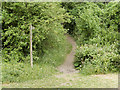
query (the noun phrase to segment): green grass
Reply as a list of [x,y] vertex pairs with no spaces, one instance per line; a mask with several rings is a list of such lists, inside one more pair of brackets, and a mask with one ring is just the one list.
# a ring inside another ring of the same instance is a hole
[[17,83],[3,84],[4,89],[5,88],[34,88],[32,87],[37,88],[118,88],[118,74],[114,73],[114,74],[96,75],[92,75],[84,76],[80,74],[66,74],[56,73],[56,74],[46,78],[44,78],[37,80],[32,80],[20,83]]
[[[52,53],[46,53],[41,59],[42,61],[38,64],[34,64],[34,68],[32,69],[28,63],[27,64],[21,63],[17,64],[19,63],[14,64],[10,63],[3,63],[2,68],[3,83],[2,87],[5,88],[117,88],[118,86],[118,74],[116,73],[112,74],[112,73],[101,75],[84,75],[79,73],[77,74],[74,73],[70,74],[64,74],[57,71],[56,67],[61,64],[62,64],[68,52],[69,53],[71,51],[72,47],[69,43],[65,42],[67,43],[64,42],[63,46],[57,49],[49,49],[52,51],[48,51]],[[68,47],[63,47],[66,46]]]
[[60,44],[62,45],[57,48],[52,48],[47,51],[49,52],[45,54],[41,59],[39,63],[34,63],[33,69],[32,67],[31,69],[30,63],[5,63],[5,61],[2,65],[2,82],[7,84],[15,82],[22,82],[26,81],[31,80],[41,79],[52,75],[57,72],[57,71],[56,67],[61,64],[62,64],[68,52],[69,53],[71,51],[72,47],[68,42],[65,41]]

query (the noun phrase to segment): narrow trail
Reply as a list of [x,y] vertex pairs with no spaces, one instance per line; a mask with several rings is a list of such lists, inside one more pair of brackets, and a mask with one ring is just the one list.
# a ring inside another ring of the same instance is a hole
[[79,71],[75,70],[73,63],[74,61],[75,50],[76,48],[76,43],[73,38],[69,35],[66,35],[68,42],[72,44],[72,50],[71,51],[67,56],[63,64],[58,67],[58,69],[60,72],[67,73],[76,73]]

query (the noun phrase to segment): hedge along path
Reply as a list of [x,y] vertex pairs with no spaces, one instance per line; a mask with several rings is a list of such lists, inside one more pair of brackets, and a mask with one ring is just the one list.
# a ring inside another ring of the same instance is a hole
[[66,35],[68,42],[72,44],[72,50],[71,51],[67,56],[63,64],[58,67],[58,69],[60,72],[67,73],[77,73],[80,71],[76,70],[75,71],[74,64],[73,66],[75,52],[76,47],[76,43],[73,38],[69,35]]

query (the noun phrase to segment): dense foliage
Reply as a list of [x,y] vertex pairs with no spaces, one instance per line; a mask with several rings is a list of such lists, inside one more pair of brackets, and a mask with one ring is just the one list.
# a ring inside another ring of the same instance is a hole
[[[65,46],[70,46],[66,41],[64,34],[65,32],[66,34],[66,29],[64,29],[62,23],[67,22],[69,22],[69,16],[66,12],[65,14],[65,9],[61,8],[61,4],[59,3],[52,3],[44,2],[46,3],[41,2],[37,3],[13,2],[3,2],[2,5],[2,30],[3,28],[2,37],[2,58],[3,62],[2,73],[2,80],[4,83],[25,81],[33,79],[42,78],[52,74],[55,70],[55,66],[57,66],[61,64],[64,60],[64,58],[67,53],[69,49]],[[32,30],[33,41],[32,39],[33,47],[33,60],[34,65],[33,70],[30,66],[30,50],[29,46],[30,42],[30,24],[36,28]]]
[[38,61],[41,55],[42,55],[47,52],[48,48],[54,48],[61,44],[61,41],[64,41],[64,33],[67,31],[62,27],[61,23],[62,23],[68,20],[65,18],[68,17],[68,16],[63,8],[60,8],[60,3],[23,3],[3,2],[2,5],[2,13],[3,17],[2,22],[3,33],[2,37],[3,51],[3,60],[7,62],[8,61],[12,61],[13,59],[13,62],[18,61],[16,62],[24,61],[24,62],[29,60],[29,45],[30,39],[29,41],[30,33],[29,27],[31,23],[35,28],[34,30],[33,28],[33,57],[34,61]]
[[[66,23],[65,26],[66,28],[70,29],[69,32],[76,40],[78,47],[76,51],[76,58],[75,67],[80,70],[88,72],[88,71],[96,73],[104,73],[110,71],[118,71],[120,67],[120,58],[119,53],[120,55],[120,48],[119,50],[120,45],[118,41],[119,41],[120,36],[119,31],[120,33],[120,2],[118,3],[89,3],[91,2],[85,3],[74,3],[70,2],[72,3],[64,3],[62,4],[70,14],[71,16],[72,14],[73,18],[71,18],[72,23]],[[89,68],[91,67],[92,69]],[[85,69],[88,68],[87,70]],[[90,67],[87,67],[88,66]]]
[[[77,47],[75,57],[75,62],[74,64],[76,68],[82,71],[86,74],[100,73],[104,73],[112,71],[119,71],[120,65],[120,32],[120,3],[94,3],[86,2],[88,3],[76,2],[53,3],[47,2],[36,3],[14,2],[3,2],[2,5],[2,47],[3,45],[2,52],[3,67],[2,70],[3,76],[2,78],[3,82],[15,82],[26,81],[26,80],[42,78],[55,72],[55,67],[59,65],[63,62],[66,55],[71,49],[65,38],[64,34],[68,32],[70,34],[74,37],[77,43]],[[33,34],[33,53],[34,69],[30,68],[30,40],[30,24],[36,28],[32,30]]]

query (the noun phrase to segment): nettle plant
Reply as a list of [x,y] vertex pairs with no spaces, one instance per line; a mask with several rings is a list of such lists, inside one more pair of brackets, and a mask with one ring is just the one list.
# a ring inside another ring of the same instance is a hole
[[60,3],[47,3],[49,2],[41,3],[33,3],[17,2],[3,2],[2,5],[2,30],[3,28],[2,37],[2,43],[3,47],[2,51],[3,55],[3,61],[7,61],[5,62],[11,61],[15,62],[16,60],[17,62],[24,61],[28,61],[30,57],[29,56],[29,43],[30,31],[29,27],[31,23],[35,28],[32,32],[33,32],[33,59],[35,60],[39,60],[40,56],[44,54],[47,50],[50,47],[54,48],[58,46],[62,41],[64,38],[63,34],[66,32],[61,23],[69,21],[67,18],[70,16],[65,12],[65,11],[62,7],[61,9]]

